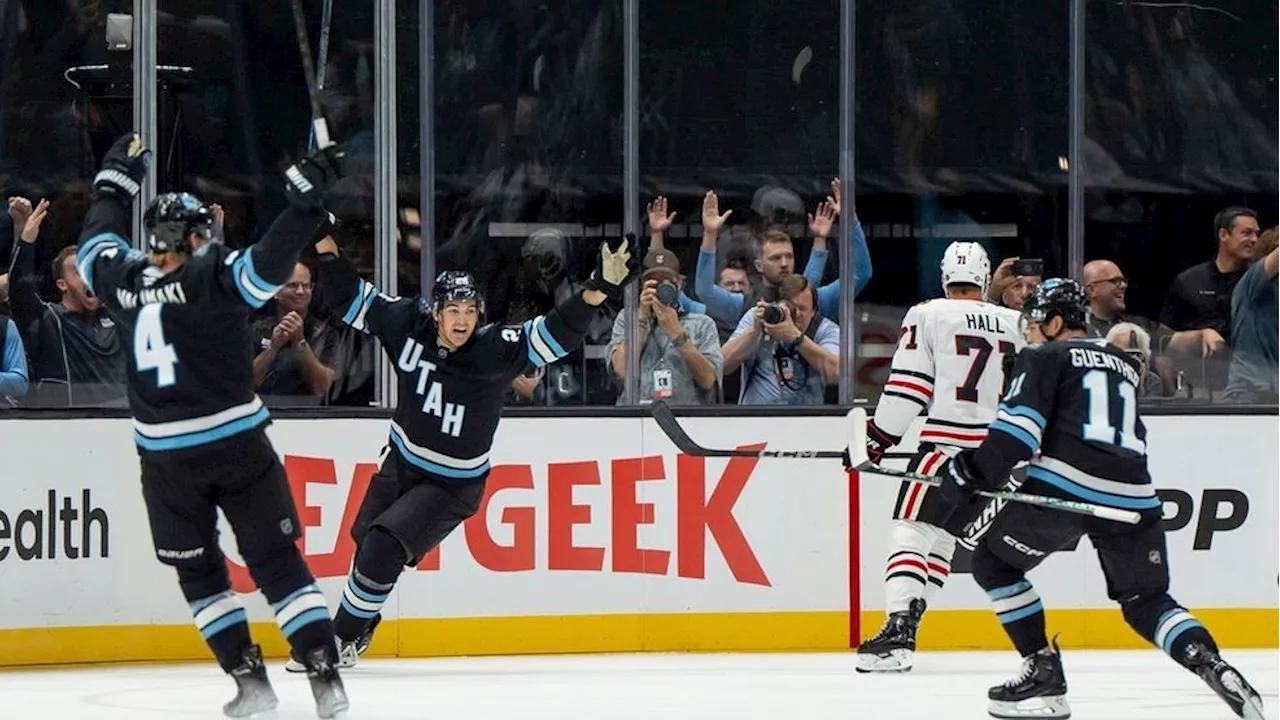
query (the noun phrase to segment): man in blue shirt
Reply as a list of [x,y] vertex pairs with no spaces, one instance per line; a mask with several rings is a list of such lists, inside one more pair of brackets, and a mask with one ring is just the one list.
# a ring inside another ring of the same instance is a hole
[[[699,299],[706,304],[706,313],[721,326],[733,327],[742,314],[754,305],[755,298],[747,294],[728,291],[717,285],[717,243],[719,232],[733,212],[720,213],[718,199],[714,192],[708,192],[704,199],[702,211],[703,237],[695,273],[695,290]],[[832,183],[833,194],[818,206],[816,213],[809,216],[809,227],[813,237],[813,245],[803,274],[816,289],[817,307],[822,316],[834,320],[839,320],[840,279],[819,288],[829,255],[827,247],[828,237],[841,210],[839,206],[840,188],[837,180]],[[760,294],[772,291],[783,279],[795,273],[794,251],[790,236],[779,230],[770,230],[755,240],[756,250],[755,266],[761,280]],[[854,289],[855,297],[865,287],[873,274],[866,237],[861,226],[854,216],[852,248],[855,268]]]
[[1280,265],[1277,254],[1277,228],[1272,228],[1261,235],[1257,252],[1262,258],[1249,267],[1233,290],[1231,304],[1231,333],[1233,348],[1228,381],[1223,397],[1227,402],[1248,403],[1277,403],[1277,381],[1280,370],[1280,303],[1277,298],[1277,276]]
[[766,322],[765,303],[761,302],[743,315],[734,333],[722,349],[724,372],[728,373],[740,366],[743,367],[740,405],[819,405],[823,403],[826,384],[838,382],[840,330],[835,323],[816,314],[817,290],[804,276],[793,275],[782,279],[778,287],[779,303],[785,310],[783,319],[776,323]]
[[0,338],[0,397],[17,398],[26,394],[28,387],[28,372],[25,349],[20,335],[14,322],[4,315],[0,315],[0,323],[4,328],[3,334]]

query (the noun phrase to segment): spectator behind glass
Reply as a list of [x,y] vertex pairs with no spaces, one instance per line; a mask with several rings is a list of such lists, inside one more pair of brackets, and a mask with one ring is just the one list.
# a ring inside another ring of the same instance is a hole
[[1089,303],[1088,325],[1093,334],[1099,337],[1107,337],[1112,327],[1123,320],[1123,314],[1126,308],[1126,295],[1128,281],[1117,265],[1110,260],[1094,260],[1085,264],[1082,272],[1083,288]]
[[115,324],[101,307],[99,299],[90,294],[75,265],[77,246],[64,247],[52,261],[51,272],[62,299],[56,304],[45,303],[39,296],[40,278],[37,273],[35,244],[42,224],[48,214],[49,202],[43,199],[34,209],[26,198],[10,198],[9,211],[18,237],[10,270],[10,308],[32,362],[30,372],[36,383],[25,404],[46,407],[54,406],[125,405],[125,344],[120,338]]
[[0,313],[0,325],[3,329],[0,333],[0,398],[7,400],[10,405],[16,404],[16,400],[25,395],[28,389],[28,372],[25,348],[16,325],[7,315]]
[[755,307],[743,315],[733,335],[722,349],[725,371],[730,373],[741,366],[743,380],[739,403],[745,405],[818,405],[824,402],[825,385],[838,382],[840,330],[837,325],[816,312],[817,292],[805,277],[791,276],[783,279],[778,288],[779,303],[785,312],[780,323],[766,323],[764,315],[766,303],[759,301]]
[[[707,312],[717,324],[723,337],[730,334],[745,310],[754,306],[757,300],[774,298],[776,288],[782,279],[793,274],[795,260],[792,239],[786,232],[776,228],[765,230],[754,237],[755,267],[761,282],[749,292],[730,292],[717,284],[716,255],[718,235],[733,211],[720,214],[718,196],[709,191],[704,198],[702,210],[703,237],[695,273],[695,289],[698,299],[706,304]],[[828,237],[841,210],[839,203],[840,186],[837,179],[831,183],[833,192],[808,218],[813,244],[803,275],[816,287],[822,280],[828,255]],[[855,217],[853,221],[853,249],[855,269],[855,295],[861,292],[871,277],[872,268],[864,232]],[[818,308],[825,316],[839,317],[840,279],[817,290]]]
[[992,278],[987,295],[987,300],[991,303],[1015,310],[1021,311],[1026,300],[1042,281],[1042,276],[1021,276],[1013,274],[1013,265],[1022,258],[1016,257],[1010,257],[1004,259],[997,268]]
[[1187,269],[1177,276],[1170,287],[1159,318],[1160,324],[1175,331],[1167,343],[1170,350],[1207,357],[1221,351],[1231,343],[1231,306],[1233,290],[1254,257],[1259,231],[1259,226],[1256,213],[1248,208],[1230,207],[1218,212],[1214,221],[1217,249],[1213,259]]
[[1277,299],[1277,277],[1280,267],[1277,248],[1278,232],[1274,227],[1262,234],[1256,252],[1262,257],[1248,268],[1234,289],[1232,300],[1232,336],[1233,349],[1228,382],[1224,395],[1226,402],[1269,404],[1278,403],[1277,383],[1280,372],[1280,304]]
[[1138,390],[1141,397],[1159,397],[1163,395],[1163,382],[1159,375],[1151,369],[1151,335],[1136,323],[1120,322],[1110,327],[1105,337],[1108,343],[1125,351],[1140,362],[1140,382]]
[[[586,359],[587,348],[608,344],[614,320],[609,304],[605,303],[596,310],[582,347],[576,348],[559,360],[541,369],[528,366],[525,373],[512,380],[509,401],[545,406],[595,404],[613,396],[613,387],[605,372],[598,372],[593,369],[599,361]],[[527,237],[520,249],[520,263],[501,323],[517,325],[545,314],[571,297],[582,292],[584,286],[571,277],[571,255],[569,238],[556,228],[539,228]]]
[[[253,369],[255,389],[267,402],[278,405],[291,403],[284,398],[294,398],[294,404],[319,404],[328,394],[334,379],[334,370],[319,359],[307,340],[318,333],[323,325],[311,317],[309,311],[314,289],[312,271],[300,261],[295,266],[291,279],[277,293],[274,299],[275,315],[256,318],[252,329],[257,341]],[[311,396],[311,402],[303,402],[301,396]]]
[[[677,259],[669,250],[650,250],[644,260],[638,311],[636,340],[640,343],[639,364],[639,400],[644,405],[658,398],[674,405],[713,404],[716,400],[715,388],[720,378],[723,364],[715,323],[704,314],[679,310],[677,297],[659,298],[659,285],[672,282],[678,290],[682,283]],[[607,353],[614,375],[625,380],[626,363],[625,324],[629,317],[625,309],[616,319]],[[620,394],[618,404],[624,402]]]

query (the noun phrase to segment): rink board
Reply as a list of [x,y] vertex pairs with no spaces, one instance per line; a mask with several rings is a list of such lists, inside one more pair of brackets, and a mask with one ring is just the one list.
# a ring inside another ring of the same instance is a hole
[[[880,579],[887,550],[887,517],[897,485],[881,478],[862,478],[855,493],[837,461],[708,459],[682,457],[647,418],[504,420],[493,451],[494,468],[483,510],[399,582],[372,652],[402,656],[623,651],[831,650],[843,648],[881,623]],[[0,421],[0,448],[9,471],[0,498],[0,665],[105,661],[207,659],[170,569],[155,561],[141,498],[130,422],[120,420]],[[1160,418],[1149,419],[1153,477],[1170,499],[1169,558],[1177,597],[1202,615],[1227,646],[1277,646],[1277,478],[1275,417]],[[306,534],[300,544],[332,607],[338,600],[354,549],[347,532],[386,437],[386,420],[279,420],[269,432],[284,460]],[[1066,645],[1104,648],[1137,646],[1108,601],[1094,555],[1084,546],[1051,559],[1032,576]],[[842,418],[687,419],[689,432],[706,446],[766,446],[775,450],[838,448],[845,438]],[[1004,648],[1006,641],[977,586],[957,573],[922,627],[921,645],[938,648]],[[263,646],[274,656],[285,651],[265,602],[255,592],[244,599]],[[236,589],[252,591],[226,527],[223,538]]]

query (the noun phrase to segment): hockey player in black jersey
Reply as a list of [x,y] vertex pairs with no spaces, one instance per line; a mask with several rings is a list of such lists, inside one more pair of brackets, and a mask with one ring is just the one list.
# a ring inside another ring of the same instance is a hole
[[1083,501],[1140,512],[1142,520],[1137,526],[1013,502],[1007,505],[978,544],[972,559],[972,575],[987,592],[1000,621],[1024,660],[1022,674],[989,690],[989,713],[996,718],[1068,718],[1067,687],[1057,643],[1047,642],[1043,605],[1025,574],[1052,553],[1087,535],[1098,554],[1110,598],[1120,605],[1125,619],[1136,632],[1207,683],[1239,717],[1262,720],[1262,703],[1256,691],[1221,656],[1209,631],[1168,594],[1169,574],[1161,503],[1152,486],[1146,459],[1146,430],[1137,412],[1136,391],[1140,378],[1136,362],[1124,352],[1087,335],[1087,303],[1081,287],[1071,279],[1046,280],[1025,303],[1023,314],[1029,345],[1017,357],[1007,393],[982,445],[960,453],[944,475],[943,493],[956,508],[969,503],[972,490],[993,490],[1004,484],[1014,463],[1030,460],[1024,492]]
[[[319,243],[321,284],[325,300],[350,327],[378,337],[397,370],[399,396],[389,435],[391,450],[371,482],[351,531],[357,545],[355,562],[333,623],[340,645],[341,667],[353,665],[369,644],[382,607],[404,567],[414,565],[479,508],[490,466],[489,454],[510,382],[530,366],[539,368],[556,361],[581,344],[599,305],[610,297],[618,298],[639,264],[630,239],[601,245],[597,267],[583,291],[546,314],[512,327],[494,324],[478,327],[485,310],[483,296],[469,272],[444,271],[435,279],[430,304],[415,298],[389,297],[361,279],[330,239]],[[287,669],[301,670],[297,657]]]
[[318,196],[334,180],[342,152],[331,146],[290,167],[281,183],[289,203],[262,240],[245,251],[232,251],[212,237],[213,214],[188,193],[156,197],[145,213],[148,253],[133,251],[129,244],[130,206],[138,192],[150,156],[135,133],[114,143],[94,181],[94,196],[81,237],[76,265],[92,292],[99,297],[129,342],[128,388],[142,475],[142,491],[158,560],[173,567],[198,628],[223,669],[237,681],[238,695],[223,707],[227,717],[241,718],[269,711],[278,703],[267,677],[259,646],[253,643],[243,605],[232,589],[218,539],[216,510],[221,508],[236,535],[239,551],[296,654],[304,660],[320,718],[341,717],[349,704],[337,670],[337,652],[326,603],[295,544],[301,528],[282,466],[264,432],[270,416],[253,389],[250,311],[262,306],[290,277],[301,250],[312,241],[325,216]]

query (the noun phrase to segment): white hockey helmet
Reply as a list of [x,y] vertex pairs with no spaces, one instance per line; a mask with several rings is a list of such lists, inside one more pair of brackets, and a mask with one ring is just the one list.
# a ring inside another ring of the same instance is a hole
[[942,284],[944,289],[954,283],[964,283],[978,286],[985,295],[990,282],[991,267],[989,258],[984,248],[977,242],[958,241],[950,244],[944,253],[941,263]]

